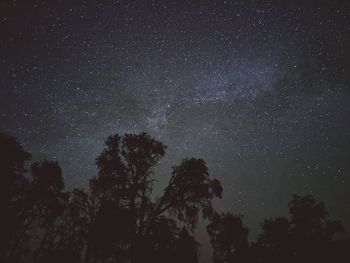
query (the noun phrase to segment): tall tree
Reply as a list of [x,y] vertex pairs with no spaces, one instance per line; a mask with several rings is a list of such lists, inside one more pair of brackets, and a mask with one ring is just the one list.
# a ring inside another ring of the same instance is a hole
[[[222,189],[220,182],[214,179],[210,179],[205,162],[201,159],[184,159],[180,165],[173,167],[169,183],[161,197],[157,198],[152,197],[154,179],[153,174],[155,166],[165,153],[166,146],[145,133],[139,134],[126,134],[122,137],[118,135],[109,136],[106,142],[106,147],[96,161],[99,175],[90,181],[90,187],[92,201],[95,205],[95,211],[93,224],[95,236],[104,231],[102,226],[98,224],[99,218],[112,216],[116,220],[111,220],[109,229],[115,229],[115,234],[109,234],[105,241],[110,243],[111,251],[117,251],[121,254],[129,252],[138,257],[130,257],[133,262],[144,261],[150,250],[155,249],[158,244],[154,244],[157,235],[156,224],[167,222],[167,226],[170,232],[173,224],[176,230],[172,232],[179,234],[180,230],[174,222],[181,222],[194,231],[200,214],[205,218],[211,217],[215,212],[210,201],[215,197],[221,197]],[[96,247],[90,242],[88,252],[96,251]]]

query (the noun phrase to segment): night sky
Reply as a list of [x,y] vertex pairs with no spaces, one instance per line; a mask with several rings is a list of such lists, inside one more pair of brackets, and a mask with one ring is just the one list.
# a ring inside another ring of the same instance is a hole
[[[206,160],[212,176],[222,181],[224,188],[224,198],[214,204],[217,209],[245,215],[244,221],[251,230],[252,237],[258,233],[263,218],[288,215],[287,204],[293,193],[314,195],[316,199],[325,201],[332,218],[341,220],[346,224],[350,222],[350,1],[253,1],[63,1],[12,1],[0,0],[0,130],[17,137],[32,154],[34,160],[46,158],[58,160],[62,167],[67,189],[87,187],[89,178],[96,174],[94,160],[103,148],[103,140],[112,133],[136,133],[145,131],[168,146],[167,152],[158,169],[158,192],[164,187],[169,177],[170,167],[185,157],[200,157]],[[206,240],[205,235],[199,231],[199,240]]]

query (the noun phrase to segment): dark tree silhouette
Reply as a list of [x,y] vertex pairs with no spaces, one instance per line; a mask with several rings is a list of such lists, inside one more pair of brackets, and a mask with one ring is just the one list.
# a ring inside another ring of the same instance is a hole
[[238,215],[233,215],[229,213],[223,213],[225,214],[218,215],[214,217],[212,222],[207,226],[207,230],[209,235],[211,239],[211,243],[213,247],[214,251],[213,256],[213,260],[215,263],[236,262],[243,262],[249,246],[248,239],[248,234],[249,230],[243,225],[242,220],[242,216]]
[[297,260],[314,261],[322,262],[330,252],[329,250],[334,237],[337,234],[341,234],[345,232],[344,228],[340,222],[328,220],[328,212],[323,202],[318,202],[310,195],[302,197],[295,194],[289,205],[289,210],[291,215],[290,230],[294,253]]
[[294,195],[293,198],[289,204],[289,209],[291,216],[291,224],[290,226],[292,235],[294,235],[296,239],[303,240],[307,242],[317,240],[332,240],[335,234],[344,232],[344,229],[340,223],[336,221],[331,221],[327,219],[328,215],[328,212],[323,202],[318,202],[310,195],[302,197],[298,195]]
[[[49,251],[52,244],[52,238],[55,234],[54,229],[59,217],[63,214],[67,197],[63,191],[64,187],[63,179],[61,169],[58,164],[58,162],[45,160],[41,162],[34,162],[31,166],[31,180],[27,192],[27,198],[25,204],[24,216],[25,218],[22,223],[23,233],[29,233],[33,237],[30,241],[33,243],[39,243],[38,248],[32,247],[34,250],[32,257],[33,261],[38,261]],[[21,236],[17,236],[17,240],[21,241]]]
[[256,243],[252,244],[251,251],[254,256],[257,262],[290,262],[292,257],[291,242],[289,226],[289,221],[285,218],[280,217],[273,219],[266,219],[262,224],[262,232],[258,238]]
[[0,170],[1,174],[0,193],[1,224],[0,225],[1,229],[0,240],[0,261],[4,262],[6,260],[11,256],[10,254],[15,250],[18,244],[16,241],[16,237],[21,229],[21,214],[23,210],[23,203],[26,197],[24,193],[26,188],[28,187],[28,183],[25,178],[25,161],[29,160],[31,156],[28,152],[24,151],[21,145],[16,140],[14,137],[0,133]]
[[[115,257],[114,252],[120,255],[129,255],[132,262],[143,262],[152,254],[156,253],[158,247],[166,245],[166,243],[160,243],[163,234],[168,233],[169,241],[176,238],[180,231],[176,222],[181,222],[193,231],[196,226],[201,212],[203,218],[209,218],[215,213],[210,201],[215,197],[221,197],[222,189],[220,182],[209,178],[208,170],[203,159],[184,159],[180,165],[173,167],[169,185],[165,188],[163,196],[156,198],[152,198],[153,184],[156,181],[152,178],[155,165],[164,156],[166,146],[152,138],[145,133],[140,134],[127,134],[122,137],[118,135],[110,136],[106,141],[106,148],[97,159],[98,176],[90,180],[91,190],[91,198],[94,205],[93,224],[95,236],[105,228],[97,224],[103,210],[107,206],[116,213],[115,220],[102,220],[111,224],[107,229],[115,229],[115,234],[103,235],[105,242],[96,242],[96,236],[89,239],[93,242],[88,242],[88,258],[94,259],[98,250],[110,247],[111,257]],[[162,225],[164,229],[160,236],[157,225]],[[105,213],[108,217],[114,214],[110,212]],[[109,254],[104,252],[105,257]],[[173,237],[169,238],[171,233]]]
[[265,220],[262,225],[263,231],[256,243],[252,245],[257,262],[333,262],[338,255],[333,248],[336,242],[334,239],[337,234],[344,234],[344,227],[337,221],[332,221],[327,219],[328,213],[323,202],[318,202],[310,195],[302,197],[298,195],[294,195],[289,205],[289,209],[291,216],[291,220],[284,218],[280,218]]
[[36,262],[61,262],[65,260],[72,262],[76,262],[80,257],[80,253],[83,248],[83,242],[86,238],[86,232],[87,224],[85,214],[86,202],[88,198],[87,194],[80,190],[75,190],[71,192],[63,192],[63,181],[61,175],[61,169],[56,162],[45,161],[41,163],[36,162],[32,166],[33,181],[32,181],[34,196],[35,209],[33,209],[34,217],[39,215],[35,227],[40,229],[43,234],[40,238],[39,246],[35,250],[33,254],[32,260]]
[[262,224],[263,233],[258,237],[257,243],[262,245],[260,246],[274,250],[278,249],[280,246],[284,246],[288,244],[289,234],[290,236],[289,227],[289,223],[288,219],[280,217],[279,218],[271,219],[266,219]]
[[[57,162],[52,162],[45,160],[42,162],[36,162],[31,165],[31,179],[26,175],[25,162],[30,159],[30,154],[23,150],[21,145],[14,138],[0,133],[0,150],[1,188],[1,207],[2,211],[1,232],[1,258],[2,262],[16,262],[27,261],[31,258],[30,254],[35,250],[33,243],[40,243],[40,253],[44,251],[42,246],[47,240],[48,234],[58,216],[62,213],[64,208],[63,181],[60,168]],[[37,253],[33,253],[33,256],[39,253],[37,248]]]
[[181,230],[181,231],[175,247],[175,258],[174,263],[176,262],[191,263],[198,263],[198,244],[185,227]]
[[24,262],[30,260],[34,262],[143,262],[150,259],[154,262],[175,260],[181,254],[181,261],[197,262],[197,244],[187,230],[179,226],[184,225],[193,232],[200,216],[210,219],[215,213],[210,201],[215,197],[221,197],[222,189],[220,182],[209,178],[208,170],[203,159],[185,159],[180,165],[173,167],[169,183],[161,197],[156,198],[152,196],[154,179],[153,175],[154,167],[165,154],[166,146],[146,134],[138,134],[112,135],[106,141],[106,147],[96,160],[98,175],[90,180],[90,192],[75,189],[71,192],[65,192],[61,169],[57,162],[48,161],[34,162],[31,166],[31,178],[25,177],[24,162],[30,158],[13,137],[1,135],[1,169],[5,184],[3,186],[2,206],[6,215],[3,233],[2,258],[8,262]]
[[89,199],[88,194],[81,190],[75,189],[70,193],[63,193],[63,202],[64,208],[62,212],[58,214],[58,215],[52,223],[46,234],[45,238],[42,239],[41,245],[36,251],[34,262],[82,262],[82,252],[86,243],[89,223]]
[[344,227],[337,221],[332,221],[328,219],[328,213],[323,202],[318,202],[310,195],[302,197],[295,194],[289,204],[291,219],[284,218],[266,219],[262,224],[262,232],[255,243],[248,244],[248,229],[243,226],[241,216],[237,216],[227,213],[213,218],[212,222],[208,225],[207,230],[211,238],[211,242],[214,250],[213,259],[214,263],[247,262],[259,262],[263,263],[268,262],[291,262],[348,262],[343,259],[350,259],[349,248],[350,243],[348,239],[335,239],[344,233]]
[[269,218],[262,223],[262,232],[255,242],[248,244],[248,229],[243,225],[242,216],[228,213],[218,214],[212,206],[212,200],[216,197],[221,198],[223,190],[220,181],[210,178],[204,159],[187,158],[172,168],[169,181],[160,197],[153,196],[154,169],[158,162],[165,155],[166,146],[145,133],[137,134],[114,135],[107,138],[105,148],[96,160],[98,175],[91,179],[88,191],[76,189],[65,191],[61,168],[57,162],[45,160],[34,162],[29,167],[26,163],[31,157],[13,137],[0,133],[0,203],[1,207],[0,238],[0,262],[10,263],[35,262],[41,263],[52,262],[86,263],[95,262],[141,262],[198,263],[198,244],[193,236],[200,218],[210,221],[207,230],[214,250],[213,259],[214,263],[237,262],[348,262],[350,258],[350,239],[343,239],[344,229],[340,222],[329,220],[327,211],[323,202],[318,202],[310,195],[302,197],[295,195],[289,204],[290,218]]

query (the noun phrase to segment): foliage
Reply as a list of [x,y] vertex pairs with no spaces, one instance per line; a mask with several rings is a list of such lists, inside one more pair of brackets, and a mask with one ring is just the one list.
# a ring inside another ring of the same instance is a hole
[[336,236],[345,233],[344,229],[340,222],[336,221],[332,221],[328,219],[328,213],[323,202],[317,202],[310,194],[303,197],[295,194],[289,204],[289,208],[291,219],[281,217],[266,219],[262,224],[262,232],[258,237],[256,241],[251,244],[247,242],[248,229],[242,225],[241,216],[235,216],[229,213],[218,216],[208,227],[208,232],[211,238],[211,242],[214,250],[213,259],[214,263],[235,262],[340,262],[341,258],[350,258],[349,251],[350,240],[336,239]]
[[[65,192],[61,169],[57,162],[45,160],[31,164],[30,178],[25,176],[24,162],[30,158],[13,137],[1,135],[1,167],[3,180],[8,180],[5,189],[13,189],[20,186],[17,181],[21,181],[21,191],[16,191],[22,198],[20,207],[12,214],[7,210],[8,221],[14,217],[17,223],[12,226],[12,232],[7,235],[12,238],[2,251],[3,262],[24,262],[28,261],[41,262],[144,262],[150,260],[154,262],[179,262],[198,262],[197,244],[194,240],[193,235],[199,217],[208,218],[215,213],[211,201],[214,197],[221,197],[222,189],[220,182],[209,177],[208,170],[204,161],[200,159],[186,159],[173,168],[169,184],[165,189],[163,195],[157,198],[152,195],[154,181],[154,169],[158,162],[165,155],[166,146],[145,133],[108,136],[105,143],[106,147],[96,159],[98,175],[90,180],[90,190],[86,191],[75,189],[71,192]],[[7,209],[20,199],[14,193],[7,193]],[[6,156],[6,152],[12,153]],[[180,260],[179,255],[183,256]]]
[[204,159],[184,158],[181,163],[172,167],[169,182],[161,196],[154,196],[154,170],[159,161],[165,154],[166,146],[145,133],[137,134],[113,135],[108,137],[105,143],[105,148],[95,161],[99,172],[90,181],[90,187],[87,191],[76,189],[66,192],[61,169],[58,162],[46,160],[27,163],[31,157],[13,137],[0,133],[0,199],[1,211],[0,260],[5,263],[46,262],[60,263],[65,262],[141,262],[198,263],[198,243],[193,237],[200,218],[209,221],[207,228],[213,249],[213,263],[249,262],[346,262],[342,259],[349,259],[350,239],[339,239],[345,231],[341,222],[328,220],[328,212],[323,202],[318,202],[310,195],[304,196],[294,195],[289,204],[290,219],[281,217],[266,219],[262,224],[262,232],[254,243],[249,243],[248,238],[249,229],[243,225],[243,216],[229,213],[218,214],[211,203],[214,198],[221,198],[223,189],[219,180],[210,178]]
[[213,258],[214,262],[218,263],[231,262],[239,262],[244,256],[247,250],[249,245],[248,240],[248,234],[249,230],[243,224],[242,220],[242,216],[238,215],[233,215],[229,213],[225,213],[220,215],[215,216],[211,223],[207,227],[208,233],[211,238],[211,243],[214,249]]

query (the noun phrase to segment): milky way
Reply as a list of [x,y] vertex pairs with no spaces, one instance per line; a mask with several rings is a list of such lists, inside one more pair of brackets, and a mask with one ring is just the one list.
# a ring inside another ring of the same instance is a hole
[[342,200],[350,200],[350,88],[350,4],[346,1],[229,1],[86,1],[58,1],[54,4],[46,4],[41,1],[2,1],[0,5],[0,54],[0,129],[17,137],[33,155],[35,159],[58,159],[63,169],[67,187],[86,187],[90,177],[95,175],[94,159],[103,148],[103,141],[109,134],[145,131],[169,146],[167,153],[158,170],[159,189],[166,184],[171,166],[182,158],[192,156],[205,158],[212,175],[220,179],[224,186],[224,198],[216,203],[216,208],[243,214],[254,235],[262,218],[286,214],[288,201],[294,193],[304,194],[311,193],[318,199],[325,201],[333,217],[350,223],[350,205]]

